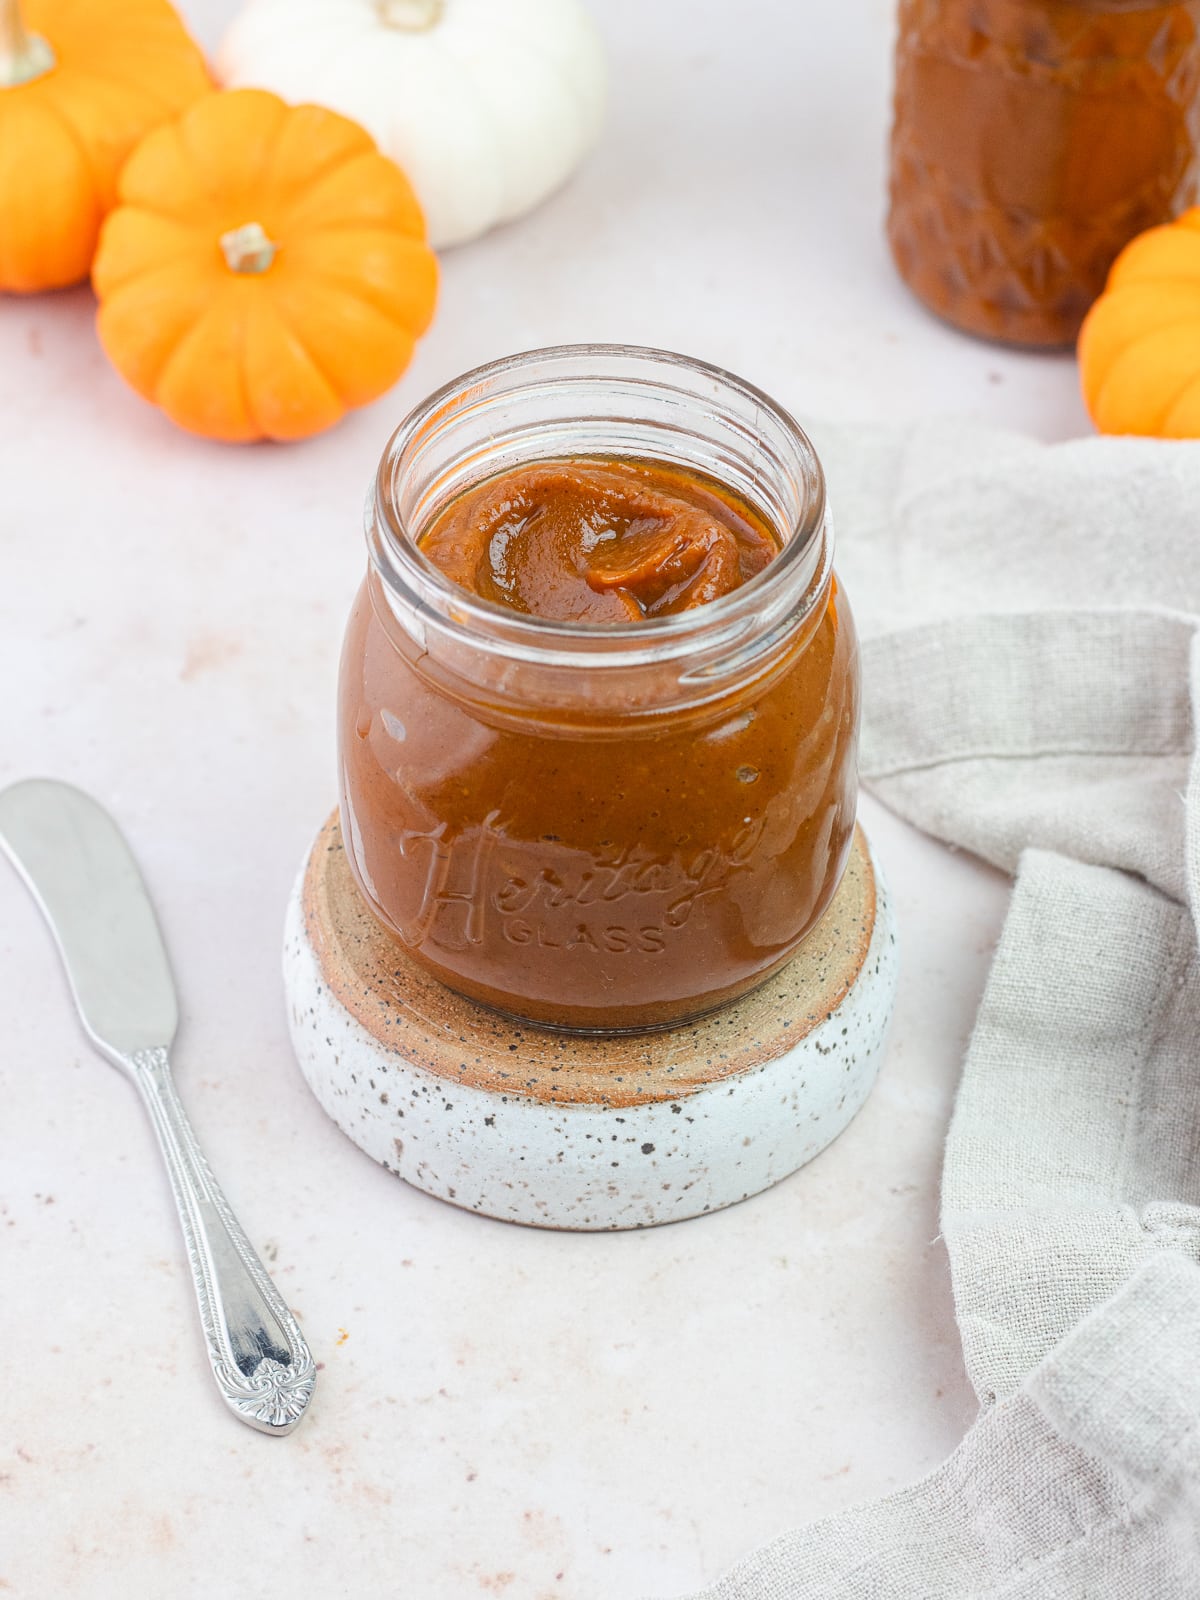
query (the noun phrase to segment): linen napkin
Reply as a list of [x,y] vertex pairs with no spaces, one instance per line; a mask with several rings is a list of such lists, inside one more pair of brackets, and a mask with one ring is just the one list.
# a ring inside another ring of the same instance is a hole
[[1200,1590],[1200,769],[1195,737],[1200,701],[1200,445],[1096,439],[1052,447],[980,429],[926,425],[904,430],[811,430],[828,472],[839,537],[839,566],[864,636],[864,780],[884,802],[928,832],[1017,874],[1012,901],[966,1058],[945,1152],[941,1215],[967,1369],[980,1401],[979,1419],[947,1463],[909,1490],[784,1535],[694,1600],[981,1600],[1196,1600]]

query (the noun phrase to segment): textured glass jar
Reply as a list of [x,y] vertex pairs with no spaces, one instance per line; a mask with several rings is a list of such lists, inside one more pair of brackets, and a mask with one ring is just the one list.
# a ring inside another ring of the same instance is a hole
[[1118,251],[1140,230],[1166,221],[1196,200],[1200,143],[1200,0],[1166,4],[1158,0],[900,0],[888,231],[892,252],[903,279],[934,312],[967,331],[1016,344],[1053,347],[1071,344]]
[[[662,1026],[706,1011],[760,983],[789,958],[830,901],[845,864],[855,819],[859,657],[850,614],[832,572],[832,541],[821,469],[807,437],[768,397],[726,373],[674,355],[625,347],[583,346],[532,352],[475,371],[428,399],[395,433],[384,456],[368,511],[369,571],[348,625],[341,670],[339,743],[343,832],[353,873],[367,904],[409,955],[455,990],[510,1014],[553,1026],[607,1031]],[[760,509],[780,536],[782,551],[752,581],[704,607],[621,626],[555,622],[494,606],[450,582],[416,547],[431,519],[469,485],[521,464],[588,455],[663,462],[709,474]]]

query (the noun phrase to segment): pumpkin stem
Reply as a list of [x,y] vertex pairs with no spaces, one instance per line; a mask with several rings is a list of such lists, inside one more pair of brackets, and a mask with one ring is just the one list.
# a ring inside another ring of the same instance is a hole
[[260,274],[266,272],[273,263],[278,247],[267,235],[259,222],[252,222],[227,232],[220,236],[219,243],[228,267],[232,272],[242,274]]
[[407,31],[425,31],[436,25],[441,20],[445,0],[376,0],[376,8],[381,21],[387,26]]
[[24,23],[18,0],[0,0],[0,89],[16,87],[32,81],[50,72],[56,65],[56,59],[49,43],[39,35],[29,32]]

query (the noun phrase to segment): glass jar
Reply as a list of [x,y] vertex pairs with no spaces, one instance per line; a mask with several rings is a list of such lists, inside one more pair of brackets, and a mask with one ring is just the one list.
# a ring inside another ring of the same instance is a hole
[[968,332],[1021,345],[1054,347],[1072,343],[1119,250],[1140,230],[1166,221],[1196,200],[1200,141],[1200,0],[1165,5],[1161,0],[900,0],[888,237],[901,277],[934,312]]
[[[832,539],[821,468],[806,435],[771,399],[728,373],[672,354],[615,346],[576,346],[520,354],[465,375],[420,405],[389,441],[368,508],[369,569],[346,631],[340,682],[340,800],[347,855],[364,900],[406,953],[453,989],[513,1016],[560,1028],[612,1031],[663,1026],[707,1011],[755,986],[787,961],[830,902],[847,858],[855,819],[859,670],[854,624],[832,571]],[[553,622],[488,603],[452,582],[418,550],[419,535],[453,498],[503,469],[586,456],[638,458],[708,473],[760,510],[781,538],[781,552],[751,581],[708,605],[647,621],[614,625]]]

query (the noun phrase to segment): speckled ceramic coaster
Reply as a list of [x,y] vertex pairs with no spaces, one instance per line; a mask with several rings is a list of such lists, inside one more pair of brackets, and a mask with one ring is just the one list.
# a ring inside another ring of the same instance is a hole
[[859,1110],[875,1079],[897,981],[894,924],[889,899],[860,829],[836,899],[793,961],[762,988],[706,1018],[664,1032],[610,1037],[576,1036],[509,1021],[455,995],[408,960],[365,908],[350,875],[336,814],[317,836],[287,911],[284,965],[293,1043],[301,1069],[323,1108],[352,1140],[387,1169],[431,1194],[496,1218],[550,1227],[594,1230],[639,1227],[692,1217],[749,1197],[792,1173],[827,1146]]

